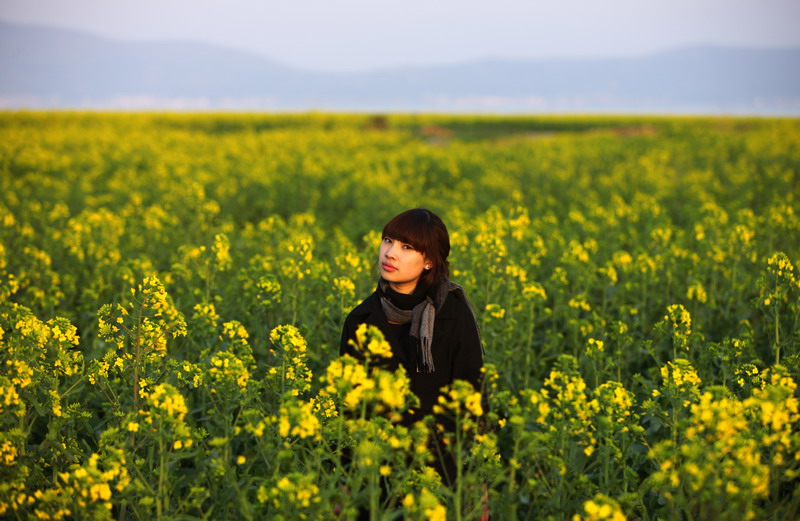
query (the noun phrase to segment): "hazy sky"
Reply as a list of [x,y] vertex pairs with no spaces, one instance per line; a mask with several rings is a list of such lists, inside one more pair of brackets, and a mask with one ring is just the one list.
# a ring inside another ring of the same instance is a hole
[[0,20],[63,27],[126,40],[183,40],[204,41],[257,52],[282,63],[301,68],[344,71],[409,64],[439,64],[491,57],[520,58],[608,56],[631,56],[687,45],[704,44],[763,47],[800,46],[800,0],[394,0],[151,0],[0,0]]

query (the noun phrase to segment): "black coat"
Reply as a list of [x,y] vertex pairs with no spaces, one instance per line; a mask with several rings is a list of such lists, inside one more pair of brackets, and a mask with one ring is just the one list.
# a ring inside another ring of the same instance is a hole
[[340,347],[340,355],[349,354],[357,357],[348,341],[355,338],[355,332],[359,324],[365,323],[377,326],[383,333],[392,348],[393,356],[389,361],[387,369],[392,370],[403,364],[409,377],[411,390],[420,399],[420,407],[410,420],[418,419],[432,412],[433,405],[437,403],[440,389],[458,379],[469,381],[479,391],[483,363],[480,337],[469,306],[464,299],[452,292],[448,296],[441,308],[436,314],[431,351],[434,361],[435,371],[431,373],[418,373],[413,362],[413,356],[398,338],[394,328],[389,324],[376,291],[350,312],[344,323]]

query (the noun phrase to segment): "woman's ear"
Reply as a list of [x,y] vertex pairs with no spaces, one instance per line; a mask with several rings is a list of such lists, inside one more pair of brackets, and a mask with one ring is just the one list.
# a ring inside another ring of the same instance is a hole
[[429,270],[432,269],[433,263],[426,257],[424,257],[424,268],[425,270]]

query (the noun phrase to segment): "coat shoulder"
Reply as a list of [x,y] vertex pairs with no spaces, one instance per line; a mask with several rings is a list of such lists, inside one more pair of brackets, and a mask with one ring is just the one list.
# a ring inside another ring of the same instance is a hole
[[362,319],[370,315],[372,312],[379,304],[377,292],[374,292],[366,298],[354,308],[350,312],[345,319],[345,323],[351,323],[355,321],[362,321]]
[[350,346],[350,342],[355,336],[356,330],[359,324],[369,322],[371,316],[374,315],[376,308],[379,304],[377,293],[373,293],[365,299],[348,314],[344,321],[340,343],[340,355],[348,354],[353,355],[354,353]]
[[470,304],[464,296],[455,292],[450,292],[441,309],[436,315],[442,318],[468,319],[471,321],[474,314]]

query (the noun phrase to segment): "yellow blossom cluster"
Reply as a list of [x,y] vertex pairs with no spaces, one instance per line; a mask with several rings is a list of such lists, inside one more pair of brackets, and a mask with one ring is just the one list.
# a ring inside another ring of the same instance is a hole
[[571,308],[578,309],[585,311],[591,311],[591,306],[582,298],[570,298],[567,305]]
[[158,384],[149,393],[145,392],[141,393],[146,396],[148,401],[154,409],[163,412],[167,417],[174,418],[180,421],[183,420],[188,411],[183,395],[170,384]]
[[617,271],[611,262],[609,260],[605,266],[599,267],[597,271],[602,275],[608,279],[609,284],[614,285],[619,281],[619,277]]
[[363,356],[368,359],[377,358],[389,358],[392,356],[391,347],[381,331],[377,327],[362,323],[357,327],[355,338],[350,341],[358,354]]
[[798,282],[794,275],[794,266],[785,254],[781,252],[777,252],[767,259],[767,268],[768,272],[790,284],[798,285]]
[[521,267],[514,264],[508,264],[505,268],[505,275],[512,278],[517,280],[521,284],[525,284],[528,280],[527,272]]
[[789,300],[790,295],[796,295],[799,287],[800,289],[800,278],[796,277],[794,271],[794,266],[785,253],[781,252],[777,252],[767,259],[767,277],[762,281],[761,292],[759,299],[763,306],[774,308]]
[[17,386],[8,378],[4,376],[0,376],[0,414],[1,414],[11,411],[18,416],[24,416],[26,408],[25,404],[21,401]]
[[198,388],[203,383],[204,377],[203,379],[204,372],[202,366],[189,362],[182,362],[174,374],[180,381],[184,381],[193,388]]
[[215,354],[211,357],[211,366],[209,370],[209,374],[216,385],[225,385],[230,382],[237,386],[240,390],[244,391],[251,376],[250,372],[244,361],[229,351],[223,351]]
[[763,386],[764,382],[759,370],[754,364],[748,363],[747,364],[743,364],[736,368],[735,375],[736,376],[735,381],[739,386],[743,388],[748,384],[753,387],[759,388]]
[[[772,481],[780,477],[785,468],[787,476],[796,476],[800,460],[800,435],[796,431],[796,426],[800,420],[794,380],[777,368],[760,389],[756,388],[751,396],[743,400],[710,392],[703,393],[697,402],[691,406],[689,424],[678,443],[668,440],[658,444],[651,450],[651,457],[659,462],[660,468],[650,479],[669,501],[674,502],[687,492],[698,498],[711,498],[707,504],[701,499],[695,500],[709,515],[726,510],[734,505],[746,519],[756,519],[760,515],[756,505],[770,496]],[[714,497],[722,500],[713,502]]]
[[434,406],[434,411],[438,414],[445,414],[460,415],[464,413],[468,413],[475,417],[479,417],[483,415],[482,398],[480,392],[475,391],[474,387],[468,382],[461,380],[456,380],[450,386],[443,388],[437,401],[438,405]]
[[325,380],[327,384],[325,390],[328,395],[333,396],[341,396],[343,404],[350,409],[354,409],[358,406],[365,391],[374,388],[374,382],[368,377],[367,372],[363,365],[351,357],[345,356],[331,362],[327,367]]
[[[71,498],[75,503],[76,511],[90,514],[94,505],[100,506],[108,512],[112,507],[111,499],[114,492],[123,492],[132,481],[127,469],[125,455],[121,449],[111,449],[102,456],[98,454],[92,454],[84,464],[68,472],[63,472],[58,475],[62,488],[59,492]],[[35,495],[39,500],[47,498],[46,493],[38,491]]]
[[224,323],[223,324],[223,330],[220,338],[227,340],[234,344],[244,346],[248,345],[249,334],[243,325],[237,321],[229,321]]
[[211,249],[215,260],[217,270],[222,271],[230,268],[232,264],[232,259],[230,253],[230,243],[228,237],[223,233],[215,234],[213,244]]
[[350,298],[354,297],[355,285],[351,279],[347,277],[336,277],[333,281],[333,285],[338,294],[342,295],[345,298]]
[[202,304],[198,303],[193,308],[194,312],[195,312],[192,318],[198,323],[202,323],[211,328],[216,328],[220,317],[219,316],[213,303]]
[[587,355],[592,356],[598,356],[605,351],[605,344],[603,340],[599,340],[594,338],[589,338],[587,341],[586,351]]
[[186,334],[186,327],[181,314],[171,301],[162,282],[156,277],[145,277],[142,284],[138,285],[138,291],[131,289],[131,293],[135,298],[138,294],[142,300],[142,306],[153,311],[153,316],[158,317],[163,317],[168,324],[174,324],[172,332],[173,337]]
[[598,245],[594,239],[590,239],[584,243],[574,240],[570,240],[568,245],[562,256],[562,260],[566,262],[573,261],[584,264],[589,262],[591,254],[597,251]]
[[485,310],[484,310],[488,315],[498,319],[503,319],[505,316],[506,310],[497,304],[491,303],[486,305]]
[[[592,397],[582,377],[573,372],[573,368],[565,367],[565,371],[553,370],[545,380],[541,395],[549,401],[549,406],[544,408],[549,413],[547,420],[548,429],[553,430],[557,429],[556,424],[568,429],[570,436],[575,436],[584,447],[585,454],[589,456],[594,452],[597,441],[595,437],[593,421],[600,409],[599,399]],[[536,403],[541,412],[543,407]],[[533,403],[535,394],[530,398]]]
[[33,412],[37,415],[51,415],[58,418],[63,414],[61,393],[59,389],[63,383],[75,382],[83,366],[83,354],[76,347],[79,342],[77,328],[64,318],[56,317],[45,322],[36,317],[28,308],[15,304],[10,304],[6,313],[0,314],[0,324],[10,328],[11,335],[0,334],[0,415],[7,413],[22,419],[26,413]]
[[626,521],[627,519],[616,500],[598,492],[593,499],[588,500],[583,503],[583,514],[576,514],[572,517],[572,521]]
[[308,402],[299,402],[292,399],[288,399],[281,405],[278,422],[278,427],[279,433],[282,437],[295,436],[302,439],[312,437],[319,440],[321,426],[320,421],[314,413],[314,403],[310,401]]
[[[656,488],[662,491],[667,501],[674,501],[686,490],[694,496],[702,497],[708,493],[711,497],[724,497],[728,502],[746,507],[743,513],[746,519],[754,519],[755,513],[750,507],[754,499],[765,497],[768,491],[769,477],[769,468],[762,462],[757,441],[734,429],[746,427],[740,402],[728,400],[715,400],[710,393],[705,393],[693,408],[692,425],[686,433],[686,441],[676,446],[671,440],[662,441],[651,450],[650,456],[660,463],[660,469],[650,477]],[[720,419],[721,424],[718,429],[713,422]]]
[[338,416],[338,410],[334,401],[330,396],[323,395],[319,395],[311,399],[314,412],[324,418],[334,418]]
[[551,401],[554,406],[552,414],[573,419],[579,422],[588,424],[589,419],[598,409],[599,404],[596,399],[590,399],[584,379],[577,375],[555,370],[545,379],[543,392]]
[[312,236],[306,233],[299,232],[289,240],[282,242],[281,246],[290,254],[281,265],[282,274],[289,279],[303,280],[306,277],[311,274],[311,263],[313,258],[314,240]]
[[277,347],[282,348],[281,369],[273,366],[270,370],[270,374],[280,376],[283,385],[290,387],[297,393],[305,392],[310,389],[310,383],[313,376],[306,362],[308,355],[307,350],[308,346],[306,341],[295,326],[287,325],[282,325],[274,328],[269,335],[270,341]]
[[[547,391],[526,390],[521,392],[523,396],[524,401],[529,402],[533,407],[533,418],[535,422],[543,425],[547,424],[551,409],[547,395]],[[513,423],[523,424],[524,420],[523,416],[512,416],[510,420]],[[512,405],[516,405],[518,400],[515,396],[512,400]],[[527,393],[527,400],[524,399]]]
[[11,466],[15,464],[18,455],[18,451],[16,447],[11,440],[3,440],[0,444],[0,463],[6,466]]
[[344,407],[352,411],[370,411],[379,414],[388,413],[393,417],[405,410],[415,402],[410,391],[410,382],[403,368],[391,373],[378,367],[373,367],[368,370],[364,364],[349,356],[345,355],[333,361],[328,365],[324,379],[325,386],[320,393],[321,399],[334,398],[340,401]]
[[[745,400],[745,404],[754,420],[763,429],[760,441],[762,446],[770,450],[773,458],[772,463],[777,467],[785,465],[800,465],[800,434],[797,427],[800,423],[800,400],[797,396],[797,385],[794,379],[780,366],[776,366],[768,375],[768,380],[763,383],[763,387],[754,389],[752,397]],[[800,474],[796,469],[793,474]]]
[[545,289],[539,283],[533,282],[534,283],[527,284],[523,287],[522,294],[525,299],[535,301],[547,301],[547,294]]
[[[622,425],[626,423],[632,414],[632,409],[634,405],[634,394],[623,387],[621,383],[613,381],[602,383],[594,392],[598,399],[600,409],[613,423]],[[627,431],[628,427],[625,425],[622,426],[623,431]]]
[[256,283],[257,294],[256,298],[259,304],[265,307],[270,307],[279,304],[281,300],[281,294],[282,290],[280,282],[276,279],[274,275],[267,275],[265,276],[260,276]]
[[691,327],[692,322],[690,313],[680,304],[668,306],[667,313],[662,319],[667,326],[672,336],[674,348],[678,351],[685,352],[689,350],[689,342],[692,331]]
[[679,358],[672,361],[668,361],[666,365],[660,368],[660,373],[662,377],[665,388],[673,391],[690,395],[696,394],[701,381],[696,371],[689,361],[685,359]]
[[271,503],[273,507],[295,519],[309,519],[308,508],[320,502],[319,489],[315,483],[315,476],[311,474],[292,473],[281,477],[271,486],[261,485],[257,492],[257,499],[263,503]]
[[419,516],[430,521],[447,521],[447,510],[438,497],[427,488],[423,487],[417,496],[410,493],[403,498],[402,504],[406,511],[416,516]]
[[695,300],[701,303],[705,303],[708,301],[708,297],[707,293],[705,289],[701,283],[696,281],[690,285],[688,289],[686,294],[687,298],[691,300]]

